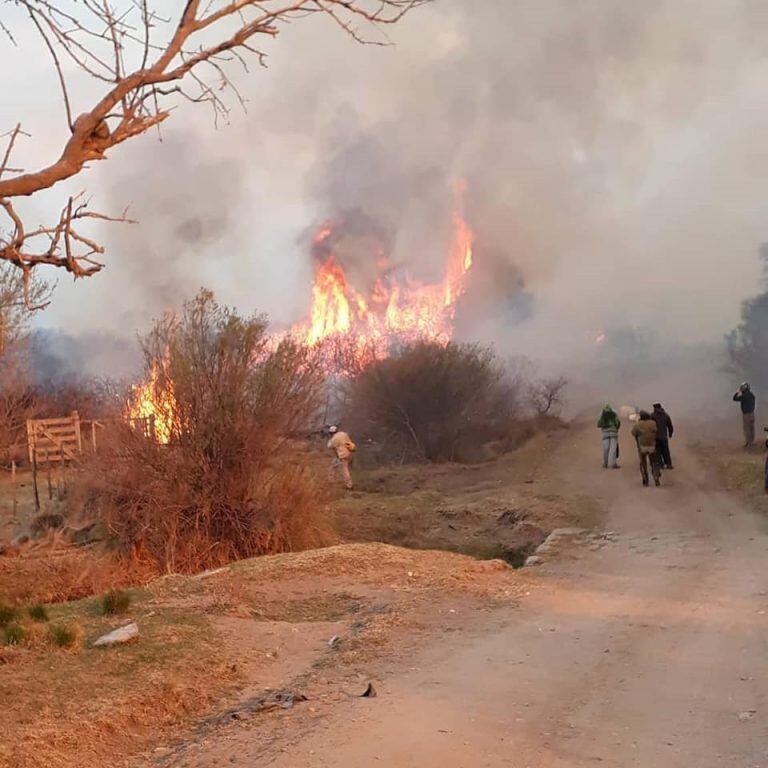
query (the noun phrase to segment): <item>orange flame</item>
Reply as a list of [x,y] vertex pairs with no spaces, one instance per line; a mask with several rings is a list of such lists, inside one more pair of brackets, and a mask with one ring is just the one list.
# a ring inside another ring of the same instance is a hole
[[126,415],[130,423],[147,425],[147,433],[153,436],[160,443],[167,444],[171,439],[176,406],[172,383],[169,378],[163,387],[159,386],[160,371],[157,365],[153,363],[147,381],[133,387]]
[[456,191],[452,241],[448,252],[444,278],[440,283],[420,284],[405,276],[393,275],[384,252],[377,253],[376,264],[379,274],[365,295],[350,283],[332,248],[333,224],[325,223],[314,237],[314,245],[320,249],[321,258],[316,265],[312,294],[313,302],[309,320],[293,329],[311,346],[335,335],[354,334],[358,350],[376,349],[378,355],[385,355],[389,340],[412,341],[420,337],[446,344],[453,336],[453,323],[457,299],[464,293],[467,276],[472,266],[473,233],[464,216],[463,203],[464,188],[461,184]]

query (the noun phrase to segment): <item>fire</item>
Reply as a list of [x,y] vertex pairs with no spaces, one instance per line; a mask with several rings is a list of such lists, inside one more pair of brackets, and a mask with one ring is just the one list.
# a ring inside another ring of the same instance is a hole
[[[464,187],[457,187],[452,223],[452,236],[446,259],[443,280],[433,283],[418,283],[404,270],[391,263],[383,243],[373,246],[371,265],[374,274],[369,274],[364,287],[354,284],[346,273],[337,253],[338,224],[326,223],[320,228],[313,239],[315,270],[312,292],[312,306],[308,319],[293,328],[290,332],[312,346],[334,337],[344,337],[351,340],[351,350],[356,365],[365,365],[372,360],[386,355],[393,341],[408,342],[423,338],[445,344],[452,338],[456,303],[465,291],[467,277],[473,265],[473,233],[464,216],[463,196]],[[133,388],[125,418],[135,425],[140,424],[161,443],[169,443],[177,426],[178,417],[173,385],[163,364],[152,366],[147,381]],[[283,334],[276,334],[272,340],[276,342]]]
[[453,235],[447,257],[443,280],[437,283],[423,284],[415,281],[404,271],[393,267],[383,247],[375,253],[376,276],[363,291],[349,280],[335,250],[337,229],[333,223],[325,223],[314,236],[315,271],[312,293],[312,309],[308,320],[293,330],[311,346],[331,337],[353,335],[358,349],[375,350],[378,355],[385,354],[391,340],[409,341],[421,338],[447,343],[452,337],[456,302],[465,290],[467,276],[471,269],[473,260],[473,233],[464,216],[463,203],[464,188],[460,186],[457,191],[452,223]]
[[148,378],[144,383],[133,386],[127,410],[127,419],[134,424],[146,425],[147,434],[152,435],[160,443],[167,444],[172,437],[174,415],[176,411],[176,405],[172,383],[169,378],[164,387],[159,385],[160,371],[158,366],[153,363]]

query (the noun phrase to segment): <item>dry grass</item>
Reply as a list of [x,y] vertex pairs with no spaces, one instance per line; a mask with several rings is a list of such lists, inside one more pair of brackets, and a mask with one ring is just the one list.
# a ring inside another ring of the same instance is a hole
[[18,557],[0,557],[0,600],[13,605],[47,604],[79,599],[113,588],[144,583],[157,574],[149,565],[117,558],[114,554],[98,552],[91,548],[78,548],[62,544],[24,551]]
[[[92,649],[89,644],[96,636],[115,627],[114,621],[100,616],[94,599],[51,608],[52,634],[47,643],[34,643],[4,655],[3,673],[0,677],[0,730],[3,734],[0,765],[16,768],[57,768],[76,765],[80,768],[94,768],[113,762],[116,755],[126,755],[141,747],[165,728],[173,726],[206,709],[234,680],[233,670],[206,618],[198,613],[155,606],[147,593],[139,594],[131,618],[140,622],[141,638],[139,643],[108,650]],[[168,641],[170,631],[174,641]]]
[[768,496],[764,489],[764,473],[765,453],[757,449],[749,451],[726,444],[709,445],[701,443],[694,446],[694,450],[701,458],[704,465],[713,470],[715,478],[722,487],[729,491],[736,493],[751,507],[768,516]]

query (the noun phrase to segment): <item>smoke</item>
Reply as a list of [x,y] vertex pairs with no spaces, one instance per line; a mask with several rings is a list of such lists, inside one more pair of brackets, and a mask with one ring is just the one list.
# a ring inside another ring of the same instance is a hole
[[100,171],[100,182],[117,208],[130,201],[140,224],[106,231],[111,254],[107,273],[63,292],[55,312],[70,325],[81,302],[91,307],[87,321],[130,332],[205,284],[244,311],[264,308],[275,320],[291,322],[307,311],[312,264],[307,255],[305,228],[350,211],[360,211],[386,239],[393,258],[420,279],[433,279],[442,268],[450,235],[455,181],[465,179],[467,217],[477,236],[475,282],[468,290],[459,324],[462,335],[494,342],[502,349],[561,364],[591,356],[595,336],[625,327],[648,329],[670,344],[715,343],[737,323],[740,301],[755,292],[759,271],[754,250],[767,237],[768,199],[762,187],[768,160],[763,148],[768,122],[764,85],[768,72],[768,13],[760,0],[662,0],[619,4],[605,0],[537,0],[533,2],[441,0],[412,14],[390,31],[394,48],[358,46],[318,19],[292,24],[270,50],[270,70],[237,81],[249,102],[249,115],[233,114],[231,126],[215,133],[202,112],[191,109],[169,120],[162,145],[153,136],[119,150]]
[[137,340],[96,332],[73,335],[60,331],[40,328],[34,331],[30,339],[30,366],[33,382],[36,386],[53,388],[93,377],[117,380],[132,378],[141,368],[142,357]]
[[391,232],[397,258],[430,275],[441,265],[450,231],[453,182],[466,179],[468,217],[483,248],[475,263],[484,287],[486,318],[471,329],[498,344],[553,358],[583,353],[599,332],[627,325],[652,329],[669,341],[696,343],[718,340],[737,318],[739,302],[756,281],[755,246],[764,237],[768,207],[759,176],[749,168],[766,164],[761,148],[768,123],[768,105],[762,97],[768,18],[758,3],[733,1],[702,9],[699,3],[664,0],[641,4],[547,0],[535,3],[442,1],[410,17],[396,33],[397,47],[390,53],[301,40],[324,60],[317,78],[308,73],[305,59],[282,62],[279,71],[280,102],[268,108],[269,119],[284,127],[298,114],[315,158],[307,173],[305,193],[324,218],[354,205]]

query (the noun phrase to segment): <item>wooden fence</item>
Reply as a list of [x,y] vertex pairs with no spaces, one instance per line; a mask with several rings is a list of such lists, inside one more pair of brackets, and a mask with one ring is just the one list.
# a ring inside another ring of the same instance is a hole
[[31,419],[27,421],[27,433],[30,463],[35,467],[45,464],[58,463],[76,460],[82,452],[81,428],[79,415],[77,411],[73,411],[69,417],[42,419]]

